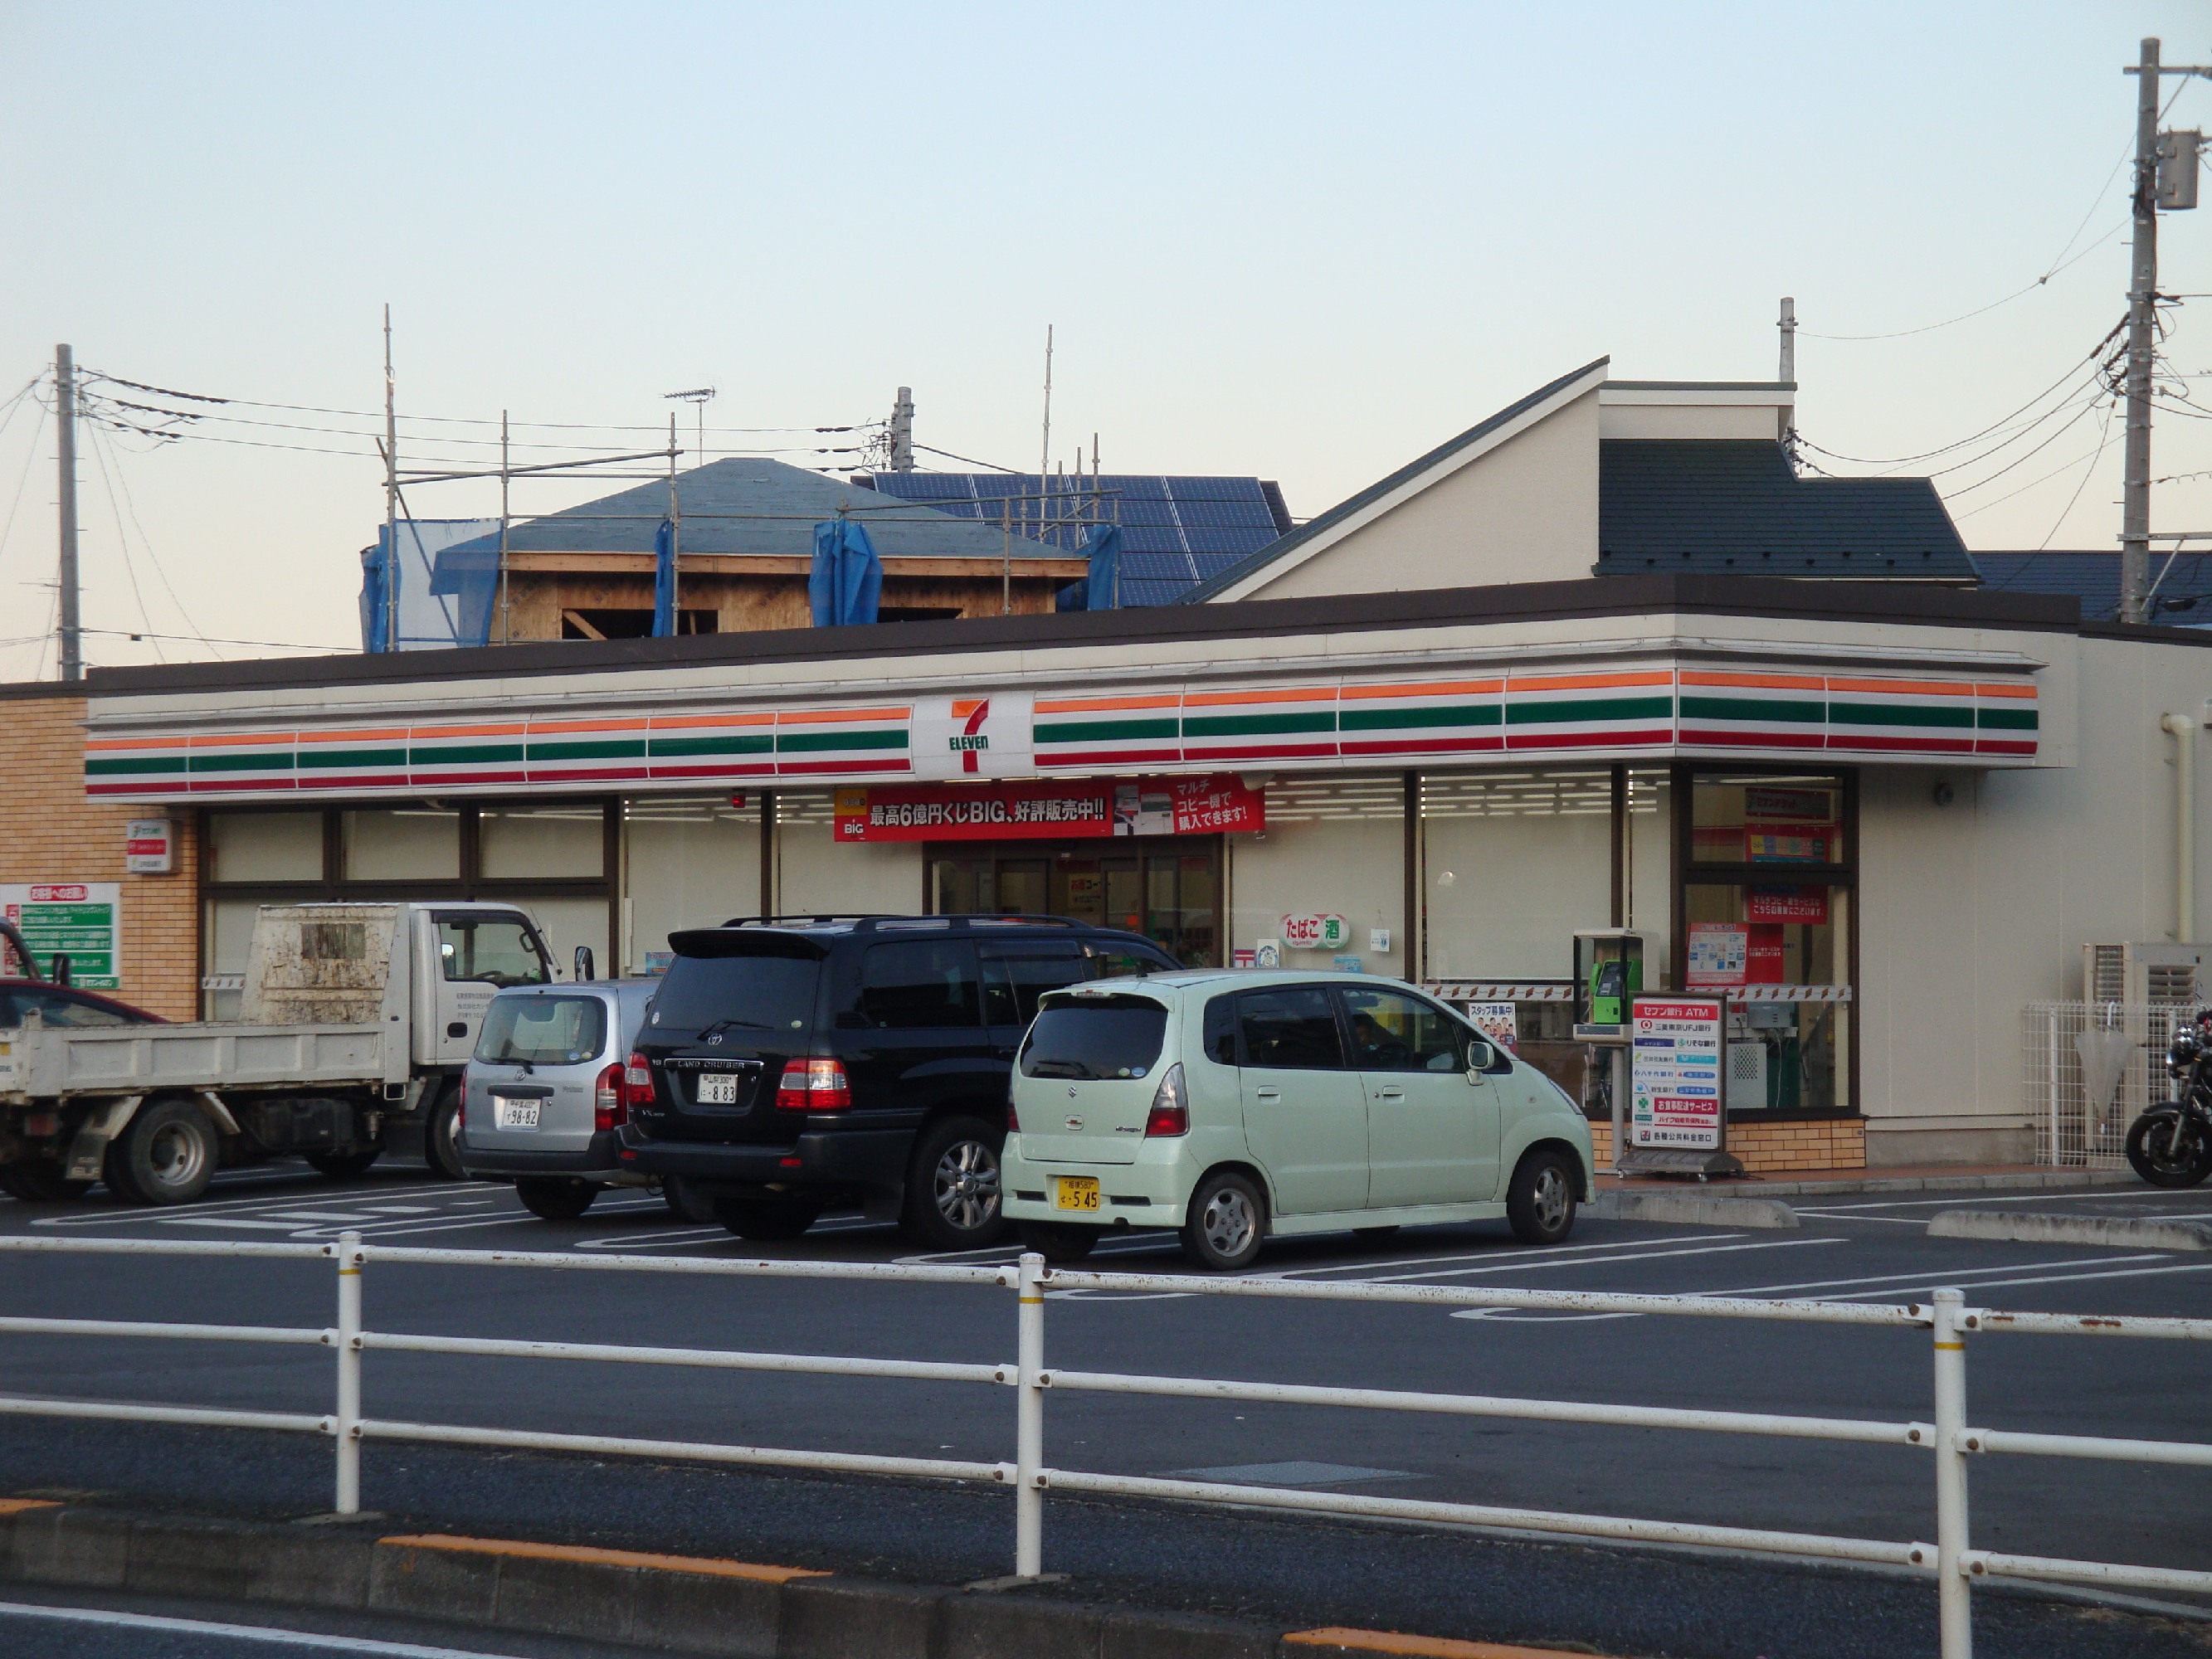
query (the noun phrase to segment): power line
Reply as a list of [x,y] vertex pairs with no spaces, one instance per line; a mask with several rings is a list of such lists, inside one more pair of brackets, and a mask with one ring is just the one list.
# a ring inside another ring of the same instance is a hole
[[[155,574],[185,624],[196,636],[204,640],[205,636],[170,580],[135,508],[135,498],[111,438],[108,442],[116,479],[121,488],[125,507]],[[107,434],[96,434],[96,441]]]
[[[102,478],[128,579],[141,617],[142,628],[150,630],[151,624],[131,551],[112,481],[100,446],[95,441],[88,445]],[[165,663],[167,659],[156,642],[155,655]]]
[[1800,328],[1801,337],[1831,342],[1856,343],[1904,338],[1944,329],[1983,315],[2007,305],[2046,285],[2054,277],[2118,238],[2127,227],[2124,222],[2107,232],[2072,258],[2055,265],[2029,284],[2002,298],[1948,319],[1917,327],[1878,333],[1857,334],[1827,334]]

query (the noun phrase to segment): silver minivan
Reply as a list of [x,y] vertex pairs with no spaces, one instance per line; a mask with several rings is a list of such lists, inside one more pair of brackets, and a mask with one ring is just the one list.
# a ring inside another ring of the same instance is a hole
[[471,1178],[513,1182],[524,1206],[545,1219],[571,1219],[583,1213],[605,1186],[648,1186],[652,1177],[623,1170],[618,1130],[627,1119],[631,1091],[625,1066],[659,980],[623,979],[502,988],[489,1002],[465,1075],[464,1108],[456,1142],[464,1169]]

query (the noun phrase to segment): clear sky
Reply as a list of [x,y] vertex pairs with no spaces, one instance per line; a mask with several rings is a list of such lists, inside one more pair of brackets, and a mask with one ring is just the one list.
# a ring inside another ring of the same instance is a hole
[[[1014,466],[1036,465],[1044,328],[1056,325],[1054,459],[1097,433],[1107,470],[1260,474],[1309,516],[1546,380],[1606,353],[1624,378],[1771,378],[1778,295],[1798,300],[1802,429],[1837,455],[1896,458],[1955,443],[2075,375],[2122,311],[2135,42],[2160,33],[2169,61],[2212,63],[2212,9],[2200,4],[1086,5],[131,5],[0,2],[0,397],[33,379],[64,339],[93,370],[245,404],[173,444],[108,434],[82,465],[88,625],[182,634],[239,640],[356,647],[356,556],[384,510],[372,419],[269,408],[380,409],[380,306],[395,315],[403,456],[474,456],[495,419],[649,428],[666,419],[665,392],[712,384],[711,427],[808,428],[877,419],[911,385],[921,443]],[[1982,460],[1984,439],[1934,461],[1970,546],[2110,548],[2118,532],[2120,428],[2089,404]],[[43,634],[53,597],[55,428],[26,399],[0,435],[0,641]],[[2156,527],[2212,530],[2212,426],[2161,412],[2154,456],[2158,489]],[[2212,295],[2212,190],[2205,210],[2163,221],[2164,288]],[[2212,393],[2212,297],[2172,312],[2171,386]],[[418,518],[492,510],[477,485],[422,486],[409,501]],[[710,449],[835,447],[846,437],[728,431]],[[49,645],[0,643],[0,679],[53,672]],[[87,642],[93,663],[151,660],[152,647],[103,632]],[[1918,331],[2012,295],[2070,258],[2045,285],[1956,325],[1869,341],[1813,337]],[[2212,125],[2212,85],[2182,89],[2169,123]],[[651,434],[530,428],[532,442],[621,443]],[[555,507],[597,490],[535,485],[520,505]]]

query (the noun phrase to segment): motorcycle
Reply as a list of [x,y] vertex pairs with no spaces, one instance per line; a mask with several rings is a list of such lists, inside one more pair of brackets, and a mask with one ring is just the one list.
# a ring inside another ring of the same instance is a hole
[[2175,1087],[2175,1098],[2145,1110],[2130,1127],[2125,1142],[2130,1166],[2148,1183],[2161,1188],[2181,1188],[2197,1186],[2212,1174],[2212,1007],[2176,1030],[2167,1052],[2166,1066]]

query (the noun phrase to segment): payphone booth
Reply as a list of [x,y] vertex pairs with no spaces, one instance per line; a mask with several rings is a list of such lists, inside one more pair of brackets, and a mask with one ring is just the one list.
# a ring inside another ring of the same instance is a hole
[[1577,1024],[1617,1027],[1626,1021],[1629,1000],[1644,989],[1644,939],[1641,933],[1621,929],[1605,929],[1576,933],[1573,939]]

